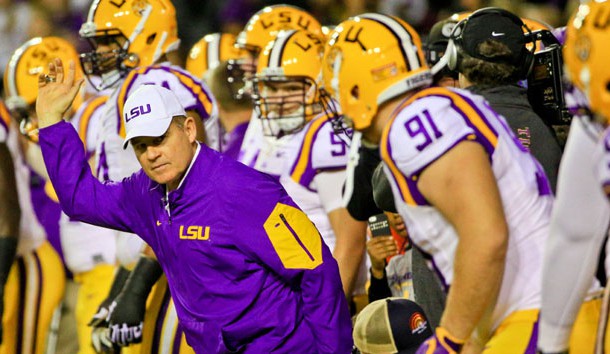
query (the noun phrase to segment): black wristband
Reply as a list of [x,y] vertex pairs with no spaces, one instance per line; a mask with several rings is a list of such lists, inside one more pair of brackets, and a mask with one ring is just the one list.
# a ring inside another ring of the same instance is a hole
[[114,280],[108,295],[107,299],[112,299],[116,298],[123,288],[131,272],[127,269],[121,266],[120,266],[117,271],[115,275]]
[[147,296],[156,282],[163,273],[162,269],[157,260],[143,255],[138,261],[135,267],[131,273],[124,287],[124,292],[128,292],[140,295]]
[[15,258],[18,241],[17,237],[4,236],[0,238],[0,287],[4,288],[3,287],[7,279],[14,260]]

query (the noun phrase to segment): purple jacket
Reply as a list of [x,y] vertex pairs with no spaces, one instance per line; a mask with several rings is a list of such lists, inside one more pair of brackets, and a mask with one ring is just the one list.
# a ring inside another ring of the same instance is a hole
[[240,351],[259,353],[281,352],[318,353],[349,353],[352,347],[351,326],[348,309],[341,285],[337,264],[315,228],[276,181],[203,145],[179,188],[169,193],[169,200],[165,201],[165,187],[149,179],[142,170],[121,182],[100,183],[92,176],[77,134],[69,123],[59,123],[40,130],[40,142],[49,174],[66,214],[84,222],[138,234],[152,247],[166,275],[181,325],[189,343],[197,353],[222,353]]

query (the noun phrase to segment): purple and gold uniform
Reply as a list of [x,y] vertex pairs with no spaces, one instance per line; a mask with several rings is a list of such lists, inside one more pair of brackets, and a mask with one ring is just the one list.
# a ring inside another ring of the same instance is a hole
[[[116,231],[102,228],[72,220],[63,214],[61,220],[61,240],[67,268],[74,274],[74,279],[79,286],[75,309],[76,325],[79,343],[79,354],[95,353],[91,343],[91,336],[92,328],[88,324],[101,302],[105,300],[112,283],[116,260]],[[96,142],[100,121],[108,96],[98,96],[88,100],[81,105],[70,122],[76,130],[84,146],[87,159],[91,160],[95,152]]]
[[274,180],[200,144],[180,185],[166,197],[165,187],[152,181],[141,171],[118,183],[100,183],[89,172],[77,135],[69,125],[61,122],[41,130],[40,139],[44,157],[64,211],[73,217],[93,224],[138,233],[152,247],[167,277],[180,323],[188,342],[196,352],[229,352],[233,351],[350,353],[352,347],[350,318],[340,279],[337,265],[313,224]]
[[391,184],[397,208],[404,220],[414,243],[427,253],[445,286],[449,287],[453,280],[453,268],[458,239],[457,232],[438,210],[428,203],[417,188],[418,177],[424,169],[462,141],[473,141],[483,146],[488,155],[498,186],[509,230],[509,240],[502,286],[487,328],[480,328],[484,336],[480,339],[486,342],[485,353],[504,353],[507,347],[514,353],[535,353],[538,314],[540,305],[542,255],[544,243],[548,235],[548,229],[553,198],[545,175],[537,161],[528,153],[509,130],[504,119],[492,110],[482,98],[465,91],[440,88],[430,88],[419,92],[401,104],[396,110],[392,122],[385,127],[381,140],[380,146],[385,172]]
[[0,142],[5,142],[9,148],[14,162],[21,214],[17,255],[5,286],[4,313],[2,318],[3,340],[0,350],[1,354],[28,353],[40,354],[46,351],[53,317],[63,297],[65,281],[65,275],[62,263],[57,253],[46,239],[45,231],[38,221],[32,206],[29,184],[30,178],[30,169],[26,164],[18,140],[18,129],[11,119],[5,107],[0,102]]

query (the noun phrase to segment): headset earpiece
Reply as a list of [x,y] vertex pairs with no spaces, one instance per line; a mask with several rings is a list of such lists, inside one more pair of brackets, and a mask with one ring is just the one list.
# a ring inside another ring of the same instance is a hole
[[462,35],[463,29],[469,19],[465,19],[456,24],[452,31],[447,47],[446,51],[447,59],[447,64],[450,70],[459,71],[459,68],[462,57],[461,52]]

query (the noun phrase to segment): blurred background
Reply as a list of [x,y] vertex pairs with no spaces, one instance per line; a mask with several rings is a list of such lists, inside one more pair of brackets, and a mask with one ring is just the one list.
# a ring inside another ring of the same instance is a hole
[[[310,12],[324,25],[335,25],[352,15],[368,12],[378,12],[397,16],[407,21],[424,37],[434,23],[456,12],[469,11],[488,6],[498,6],[514,12],[521,16],[545,22],[555,27],[563,25],[578,2],[573,0],[399,0],[287,0],[283,1],[263,0],[173,0],[177,13],[179,32],[182,42],[180,53],[183,60],[191,46],[205,34],[217,32],[239,33],[249,18],[264,6],[282,3],[296,5]],[[75,44],[80,51],[88,49],[88,43],[78,38],[78,30],[85,19],[92,0],[0,0],[0,77],[2,77],[10,55],[23,43],[31,37],[54,35],[63,37]],[[0,93],[2,89],[0,80]]]

